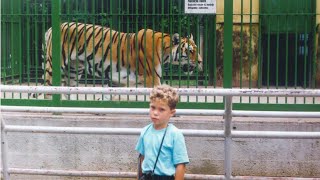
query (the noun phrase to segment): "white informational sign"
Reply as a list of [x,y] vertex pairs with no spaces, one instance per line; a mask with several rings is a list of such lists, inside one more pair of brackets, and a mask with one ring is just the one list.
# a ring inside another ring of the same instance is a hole
[[216,0],[185,0],[185,13],[190,14],[216,14]]

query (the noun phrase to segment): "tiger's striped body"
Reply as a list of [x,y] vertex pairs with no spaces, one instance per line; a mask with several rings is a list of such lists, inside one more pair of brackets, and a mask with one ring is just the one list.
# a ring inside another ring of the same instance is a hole
[[[184,65],[188,64],[192,69],[197,66],[201,69],[202,65],[202,58],[198,53],[197,48],[192,38],[181,38],[176,34],[172,37],[168,34],[154,31],[150,29],[143,29],[137,33],[126,33],[120,32],[104,27],[97,25],[69,22],[61,24],[61,45],[62,49],[61,56],[61,68],[65,76],[65,80],[68,86],[76,86],[76,80],[80,78],[84,71],[93,76],[102,77],[110,81],[118,86],[132,86],[137,83],[145,83],[147,87],[153,87],[161,84],[160,79],[162,75],[161,63],[169,62],[176,64]],[[52,86],[52,29],[50,28],[46,33],[45,37],[46,41],[46,55],[45,78],[45,85]]]

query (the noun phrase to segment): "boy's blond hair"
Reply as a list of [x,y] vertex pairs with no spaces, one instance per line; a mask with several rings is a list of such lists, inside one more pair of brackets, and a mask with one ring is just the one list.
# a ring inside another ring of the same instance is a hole
[[177,104],[179,100],[179,96],[176,90],[170,86],[163,84],[165,85],[160,85],[156,87],[151,91],[150,96],[150,100],[151,102],[157,100],[166,101],[170,109],[175,109]]

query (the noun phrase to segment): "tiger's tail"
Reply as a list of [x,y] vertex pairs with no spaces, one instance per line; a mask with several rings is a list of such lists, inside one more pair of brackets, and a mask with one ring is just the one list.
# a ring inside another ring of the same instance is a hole
[[[47,49],[49,40],[49,38],[51,35],[51,27],[45,34],[45,43],[42,43],[41,58],[42,62],[41,65],[43,73],[42,76],[42,81],[41,85],[52,86],[52,71],[51,62],[53,62],[49,59],[47,58],[50,58],[50,55],[46,54],[48,53]],[[36,98],[43,94],[44,93],[32,93],[28,95],[34,98]],[[46,96],[51,94],[45,94],[45,99],[47,99],[50,97]]]

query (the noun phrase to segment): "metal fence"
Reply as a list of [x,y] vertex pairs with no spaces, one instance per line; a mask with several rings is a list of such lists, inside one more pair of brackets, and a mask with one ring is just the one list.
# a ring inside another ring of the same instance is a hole
[[[249,88],[268,89],[272,88],[285,89],[293,88],[300,89],[318,89],[320,81],[319,29],[317,23],[320,16],[317,8],[319,1],[315,0],[304,1],[300,0],[263,1],[259,0],[217,0],[217,14],[186,14],[184,7],[184,1],[176,0],[149,1],[145,0],[62,0],[55,1],[43,0],[3,0],[1,4],[1,76],[2,84],[27,85],[41,86],[47,62],[44,58],[48,55],[45,46],[45,32],[52,26],[52,72],[53,76],[52,84],[59,87],[61,83],[71,84],[72,78],[71,72],[79,73],[80,59],[76,57],[75,70],[69,67],[64,74],[69,74],[67,79],[61,78],[60,63],[61,50],[59,34],[60,22],[74,22],[85,23],[109,27],[115,31],[138,33],[140,29],[150,29],[169,34],[179,33],[181,38],[192,34],[203,61],[203,68],[196,67],[193,72],[184,73],[180,63],[173,65],[173,56],[169,62],[161,65],[161,82],[182,88]],[[112,107],[116,104],[108,101],[102,102],[97,100],[113,99],[102,94],[88,96],[75,96],[76,102],[67,99],[63,99],[58,95],[48,100],[41,96],[35,98],[24,94],[2,93],[3,104],[10,105],[16,105],[21,102],[25,105],[58,106],[79,106],[78,100],[82,102],[83,106]],[[309,111],[316,111],[319,107],[319,100],[315,98],[307,99],[277,97],[264,99],[252,97],[242,98],[236,100],[236,109],[271,110],[290,110],[297,109]],[[94,65],[91,74],[84,70],[81,76],[76,78],[76,86],[99,87],[109,85],[105,75],[95,76],[96,69]],[[209,105],[220,109],[223,108],[223,98],[214,96],[213,98],[203,97],[185,97],[185,103],[181,103],[181,107],[186,108],[197,105],[200,109]],[[124,97],[128,103],[118,99],[113,100],[122,107],[143,107],[146,97]],[[120,41],[115,40],[116,47],[111,50],[117,56],[116,61],[121,63],[122,52],[118,49],[121,45]],[[146,68],[138,74],[145,80],[148,73]],[[146,87],[146,83],[142,81],[140,85],[136,84],[132,87]],[[145,68],[147,58],[145,57],[140,59]],[[94,42],[89,41],[84,46],[94,46]],[[225,4],[234,4],[234,9],[230,6],[221,6]],[[144,47],[151,46],[147,42],[143,42]],[[120,71],[113,76],[121,76]],[[129,46],[138,45],[137,41]],[[155,53],[151,59],[155,62]],[[123,56],[129,56],[127,51]],[[120,35],[113,37],[120,39]],[[67,65],[71,64],[69,59]]]
[[[254,178],[250,177],[232,176],[232,169],[231,150],[232,139],[239,138],[273,138],[296,139],[320,139],[320,132],[268,131],[242,131],[232,130],[231,124],[233,117],[290,117],[313,118],[320,118],[320,112],[276,112],[242,111],[233,110],[233,97],[238,95],[259,96],[273,96],[277,95],[301,97],[320,97],[320,90],[261,90],[239,89],[190,89],[182,88],[178,90],[180,96],[194,94],[213,96],[217,94],[224,96],[226,100],[224,110],[197,110],[193,109],[189,110],[177,109],[177,115],[205,115],[209,116],[216,115],[224,116],[224,130],[209,130],[183,129],[184,136],[203,137],[220,137],[224,138],[224,150],[225,154],[224,159],[224,176],[218,175],[207,175],[187,174],[185,179],[237,179]],[[89,171],[63,170],[57,170],[8,168],[8,148],[7,133],[13,132],[32,133],[54,133],[58,134],[62,133],[71,134],[105,134],[128,135],[138,135],[141,129],[131,128],[102,128],[70,127],[56,127],[32,126],[6,125],[2,118],[2,129],[1,133],[2,145],[2,163],[4,178],[6,180],[10,180],[10,174],[48,175],[65,176],[88,176],[134,178],[135,172],[111,172]],[[55,87],[18,87],[12,88],[4,86],[3,91],[20,92],[65,93],[73,93],[77,92],[86,93],[106,93],[113,92],[118,95],[123,94],[148,94],[151,89],[145,88],[112,88],[106,89],[100,88],[87,88],[83,87],[79,88]],[[124,108],[118,109],[103,108],[99,109],[85,108],[37,107],[28,107],[6,106],[1,106],[1,111],[6,112],[35,112],[86,113],[113,113],[128,114],[132,115],[137,114],[148,114],[148,110],[143,108],[131,109]],[[253,177],[256,179],[267,179],[267,177]]]

